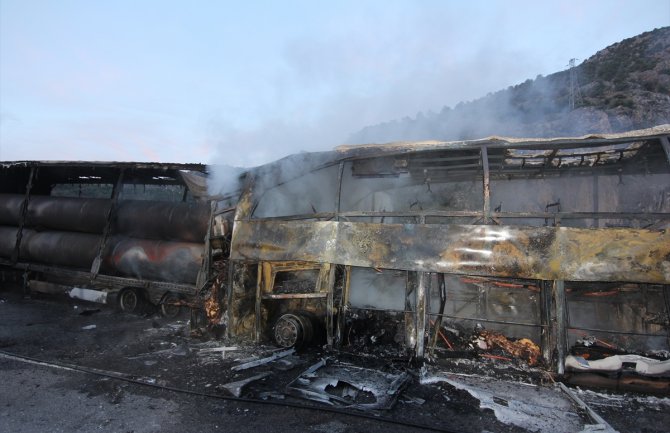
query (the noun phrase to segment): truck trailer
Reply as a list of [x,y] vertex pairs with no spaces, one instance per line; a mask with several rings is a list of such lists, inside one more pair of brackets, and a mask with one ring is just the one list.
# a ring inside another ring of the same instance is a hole
[[21,161],[1,163],[0,168],[0,262],[5,279],[9,274],[20,275],[26,288],[37,292],[62,293],[92,301],[114,303],[125,312],[137,312],[149,305],[157,305],[165,316],[174,316],[193,299],[199,281],[207,271],[203,266],[208,243],[211,202],[207,197],[205,184],[206,166],[196,164],[70,162]]

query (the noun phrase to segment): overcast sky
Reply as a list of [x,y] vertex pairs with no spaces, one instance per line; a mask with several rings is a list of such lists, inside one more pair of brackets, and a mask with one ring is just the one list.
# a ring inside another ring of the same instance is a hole
[[582,61],[607,45],[655,28],[670,25],[670,0],[540,1],[291,1],[75,1],[0,0],[0,160],[102,160],[223,163],[240,166],[258,165],[300,151],[328,150],[345,142],[350,134],[365,126],[471,100],[522,81],[565,69],[570,57]]

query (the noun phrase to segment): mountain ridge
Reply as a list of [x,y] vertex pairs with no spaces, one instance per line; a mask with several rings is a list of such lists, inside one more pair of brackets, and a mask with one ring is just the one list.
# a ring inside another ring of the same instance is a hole
[[366,127],[351,135],[348,144],[413,140],[460,140],[475,139],[493,135],[499,136],[547,138],[561,136],[575,136],[593,133],[614,133],[646,128],[670,122],[670,27],[663,27],[621,41],[604,48],[573,68],[528,80],[469,102],[460,102],[453,108],[445,106],[439,113],[419,114],[412,118],[407,117]]

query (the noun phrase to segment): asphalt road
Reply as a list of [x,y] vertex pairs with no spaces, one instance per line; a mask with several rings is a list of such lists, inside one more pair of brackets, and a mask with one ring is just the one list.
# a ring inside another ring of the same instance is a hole
[[[271,432],[378,433],[440,431],[476,432],[579,431],[591,421],[555,387],[517,382],[513,376],[498,380],[506,372],[492,369],[499,364],[489,361],[481,366],[495,379],[452,375],[447,371],[435,370],[437,376],[447,374],[450,382],[438,381],[421,384],[415,375],[391,410],[363,413],[348,409],[335,413],[327,411],[328,406],[284,395],[285,386],[324,352],[306,353],[296,357],[296,366],[284,371],[266,366],[240,373],[231,370],[236,357],[259,356],[262,350],[255,346],[239,347],[234,357],[204,357],[202,347],[231,345],[236,342],[199,340],[191,337],[186,321],[170,321],[151,315],[144,317],[121,314],[110,308],[64,298],[24,297],[21,292],[4,290],[0,286],[0,432],[205,432],[214,431],[247,432]],[[596,403],[598,410],[616,430],[635,432],[665,432],[670,424],[670,399],[582,394],[583,399]],[[259,373],[268,371],[272,375],[253,386],[243,397],[258,399],[263,392],[270,392],[270,397],[257,403],[230,400],[220,385]],[[389,359],[371,360],[362,356],[360,361],[369,367],[375,363],[384,367],[403,368]],[[91,369],[110,372],[146,383],[150,386],[90,373]],[[63,368],[63,364],[88,368],[89,373]],[[410,426],[406,424],[432,426],[432,430]],[[42,365],[20,357],[42,360]],[[384,422],[379,417],[402,423]],[[307,405],[302,408],[289,405]]]

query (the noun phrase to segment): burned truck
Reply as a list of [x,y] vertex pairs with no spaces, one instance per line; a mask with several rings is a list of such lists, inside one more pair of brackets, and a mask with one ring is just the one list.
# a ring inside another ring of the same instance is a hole
[[229,259],[219,281],[225,295],[211,318],[225,324],[229,336],[295,347],[319,339],[328,346],[361,348],[379,343],[399,347],[418,359],[454,349],[451,344],[461,330],[478,329],[480,346],[508,345],[508,352],[524,353],[531,364],[541,362],[557,373],[565,373],[567,359],[589,350],[588,341],[603,342],[621,353],[655,354],[657,359],[667,358],[670,347],[670,162],[669,125],[628,133],[552,139],[514,139],[494,137],[464,142],[410,142],[340,147],[331,152],[298,154],[248,172],[235,210]]
[[3,278],[20,277],[27,289],[34,292],[65,293],[88,300],[118,304],[123,311],[137,312],[149,305],[159,306],[165,316],[175,316],[194,296],[199,279],[208,272],[203,266],[208,240],[211,206],[206,194],[206,166],[197,164],[59,162],[31,162],[3,162],[0,168],[0,268]]

